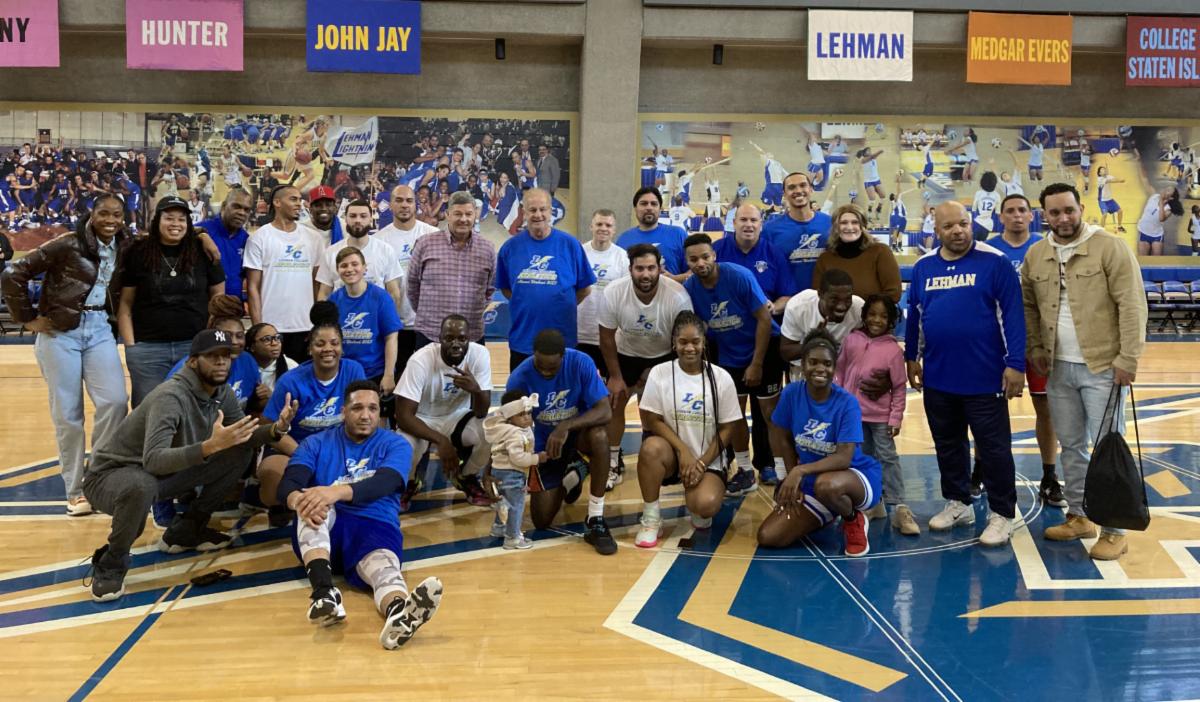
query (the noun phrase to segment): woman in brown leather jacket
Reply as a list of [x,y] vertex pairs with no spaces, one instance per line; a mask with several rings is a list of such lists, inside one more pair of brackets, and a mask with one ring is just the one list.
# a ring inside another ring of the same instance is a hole
[[[95,408],[92,450],[106,441],[126,414],[125,376],[110,323],[119,286],[121,253],[131,239],[124,231],[124,202],[117,196],[107,192],[97,198],[89,217],[72,233],[62,234],[12,264],[0,278],[3,294],[14,319],[36,334],[35,355],[49,389],[49,402],[67,496],[67,514],[76,517],[93,511],[82,491],[85,443],[83,388],[85,384]],[[37,311],[31,300],[29,282],[44,274]]]

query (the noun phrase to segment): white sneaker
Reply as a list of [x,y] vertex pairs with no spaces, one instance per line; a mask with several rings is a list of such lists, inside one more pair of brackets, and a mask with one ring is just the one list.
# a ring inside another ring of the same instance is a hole
[[493,523],[489,532],[491,537],[496,538],[505,538],[505,524],[501,523]]
[[975,514],[972,506],[956,500],[948,500],[942,511],[932,517],[929,522],[929,529],[936,531],[944,531],[960,525],[973,525],[975,521]]
[[505,550],[526,550],[533,547],[533,542],[528,540],[523,533],[519,533],[517,537],[513,538],[506,537],[504,541],[503,548]]
[[606,491],[610,491],[623,482],[623,472],[616,467],[610,467],[606,482]]
[[70,498],[67,503],[66,514],[73,517],[89,515],[94,511],[87,498],[83,496],[74,498]]
[[1002,546],[1010,541],[1013,530],[1013,520],[995,513],[989,513],[987,525],[979,538],[980,545],[992,547],[997,546]]
[[655,520],[648,520],[643,517],[640,528],[635,539],[635,546],[642,548],[653,548],[658,544],[662,531],[662,524],[661,519]]

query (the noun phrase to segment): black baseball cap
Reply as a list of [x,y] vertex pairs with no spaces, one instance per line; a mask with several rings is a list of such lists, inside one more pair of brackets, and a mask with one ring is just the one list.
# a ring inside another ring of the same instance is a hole
[[159,200],[155,209],[156,214],[161,213],[169,209],[181,209],[187,212],[191,212],[188,203],[183,199],[177,196],[167,196]]
[[217,329],[206,329],[200,331],[192,340],[190,351],[190,356],[194,357],[221,349],[226,349],[232,351],[233,345],[231,337],[227,332]]

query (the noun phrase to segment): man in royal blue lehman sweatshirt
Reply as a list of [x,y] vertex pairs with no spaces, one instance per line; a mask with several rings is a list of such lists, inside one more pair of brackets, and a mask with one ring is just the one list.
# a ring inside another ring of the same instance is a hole
[[1024,314],[1018,275],[1001,252],[973,239],[971,215],[960,203],[952,200],[935,209],[936,230],[941,246],[918,260],[913,269],[909,297],[909,314],[905,343],[910,386],[924,393],[924,404],[937,455],[946,507],[929,521],[931,530],[946,530],[958,525],[974,525],[970,477],[971,456],[968,427],[977,445],[990,509],[987,526],[980,536],[981,545],[998,546],[1010,541],[1015,513],[1015,474],[1007,400],[1020,394],[1024,384]]

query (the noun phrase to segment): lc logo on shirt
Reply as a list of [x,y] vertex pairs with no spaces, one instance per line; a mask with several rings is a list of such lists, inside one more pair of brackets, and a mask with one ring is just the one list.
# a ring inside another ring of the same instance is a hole
[[689,412],[702,412],[704,407],[704,399],[697,399],[693,392],[687,392],[680,401],[680,409]]
[[360,329],[369,313],[367,312],[352,312],[347,314],[346,318],[342,325],[343,329]]
[[315,405],[309,416],[313,418],[329,417],[338,414],[338,397],[331,397],[323,400]]
[[649,332],[654,330],[655,326],[655,320],[649,318],[644,314],[640,314],[634,325],[639,330]]
[[789,261],[805,260],[819,257],[818,247],[820,234],[815,233],[802,235],[797,247],[789,254]]
[[458,393],[460,389],[459,387],[455,385],[452,379],[448,379],[443,375],[443,384],[442,393],[445,395],[454,395]]
[[551,392],[547,394],[545,408],[538,415],[537,420],[545,424],[554,424],[568,419],[578,413],[578,408],[567,405],[570,399],[571,389],[566,389]]
[[242,394],[241,391],[242,380],[238,380],[231,385],[231,390],[236,397],[241,397]]
[[795,435],[794,440],[797,447],[807,449],[816,453],[827,454],[832,454],[837,447],[825,440],[831,423],[809,418],[800,433]]
[[334,481],[334,484],[353,484],[365,480],[374,475],[375,471],[367,468],[371,457],[365,457],[357,460],[350,458],[345,460],[345,466],[346,474]]
[[729,301],[719,301],[711,303],[710,308],[711,317],[709,323],[709,329],[715,331],[740,328],[742,321],[740,315],[733,315],[729,314],[728,307]]
[[304,254],[303,250],[299,249],[294,245],[288,243],[282,257],[285,259],[289,258],[296,261],[301,260]]
[[535,255],[531,257],[530,264],[517,275],[517,282],[540,285],[557,285],[558,275],[556,271],[549,269],[550,262],[555,257],[552,255]]

